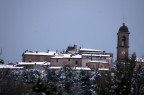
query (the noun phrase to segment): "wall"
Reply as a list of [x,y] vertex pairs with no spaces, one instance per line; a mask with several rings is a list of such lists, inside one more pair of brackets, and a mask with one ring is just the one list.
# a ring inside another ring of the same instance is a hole
[[[51,58],[51,65],[54,66],[61,66],[65,64],[69,64],[71,66],[76,66],[81,67],[82,60],[80,59],[82,58]],[[77,60],[77,65],[76,63]]]
[[111,64],[107,63],[103,63],[93,62],[88,62],[87,65],[89,68],[97,70],[99,68],[111,68]]
[[48,55],[23,55],[23,62],[31,62],[29,61],[34,62],[41,62],[45,61],[50,62],[50,58],[54,56]]

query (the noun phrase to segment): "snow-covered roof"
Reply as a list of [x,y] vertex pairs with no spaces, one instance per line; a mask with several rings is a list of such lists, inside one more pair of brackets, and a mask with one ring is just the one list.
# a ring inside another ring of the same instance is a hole
[[[74,67],[71,69],[76,70],[92,70],[90,68],[86,67]],[[48,68],[52,69],[61,69],[63,67],[59,66],[52,66]]]
[[103,50],[90,49],[86,48],[80,48],[80,51],[92,51],[99,52],[103,52]]
[[61,54],[57,55],[53,57],[50,58],[82,58],[82,56],[77,54],[78,55],[68,54]]
[[54,51],[44,52],[40,52],[36,51],[36,52],[27,51],[23,53],[25,54],[23,55],[56,55],[58,54]]
[[108,68],[98,68],[98,70],[102,70],[107,71],[110,69]]
[[136,61],[139,62],[144,62],[144,59],[142,58],[136,58]]
[[18,62],[17,66],[18,65],[50,65],[50,62]]
[[109,62],[98,60],[90,60],[87,62],[92,63],[107,63]]
[[82,56],[93,56],[106,57],[110,57],[110,55],[98,54],[82,54]]
[[2,64],[1,66],[0,64],[0,69],[4,68],[15,69],[22,69],[24,67],[16,67],[16,65],[8,65]]
[[52,66],[48,68],[52,69],[61,69],[63,67],[59,66]]
[[77,70],[92,70],[90,68],[86,67],[75,67],[72,69]]

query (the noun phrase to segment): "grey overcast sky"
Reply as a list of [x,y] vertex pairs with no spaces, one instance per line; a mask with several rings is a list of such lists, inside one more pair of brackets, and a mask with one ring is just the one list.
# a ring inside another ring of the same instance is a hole
[[125,22],[129,29],[130,33],[130,55],[135,51],[138,57],[142,57],[144,54],[144,0],[0,0],[0,48],[2,48],[3,52],[1,56],[6,62],[11,61],[9,62],[21,61],[22,57],[22,54],[26,49],[34,51],[38,51],[57,50],[61,50],[66,49],[66,46],[76,44],[82,47],[98,49],[113,53],[114,55],[114,61],[116,57],[117,33],[119,28],[123,22],[123,17],[125,18],[124,22]]

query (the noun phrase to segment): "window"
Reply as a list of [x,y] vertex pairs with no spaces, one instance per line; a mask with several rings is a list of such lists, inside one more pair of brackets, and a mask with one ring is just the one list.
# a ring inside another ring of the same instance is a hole
[[70,58],[67,60],[70,61]]
[[100,64],[99,68],[102,68],[104,66]]
[[122,38],[122,46],[125,46],[126,44],[126,37],[124,35]]
[[32,62],[32,59],[29,59],[29,62]]
[[75,64],[78,65],[78,61],[75,61]]
[[94,64],[93,67],[94,68],[95,68]]

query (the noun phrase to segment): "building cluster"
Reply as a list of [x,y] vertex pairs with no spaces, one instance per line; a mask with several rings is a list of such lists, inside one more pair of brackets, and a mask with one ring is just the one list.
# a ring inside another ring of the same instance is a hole
[[110,70],[111,67],[113,63],[113,55],[112,53],[108,53],[102,50],[91,49],[83,48],[77,48],[77,45],[73,45],[75,46],[68,46],[66,50],[62,52],[54,51],[52,51],[48,50],[47,52],[43,52],[35,51],[37,52],[29,51],[27,50],[23,52],[22,57],[23,62],[18,62],[17,66],[23,67],[27,69],[34,68],[38,68],[40,69],[44,67],[54,67],[52,68],[60,67],[64,65],[70,65],[72,67],[79,67],[88,68],[92,70]]
[[[78,47],[77,45],[72,45],[74,46],[68,46],[67,49],[62,52],[48,50],[47,52],[43,52],[35,51],[35,52],[27,50],[23,52],[22,57],[22,62],[19,62],[14,66],[27,69],[43,69],[48,67],[52,69],[56,69],[63,66],[64,65],[70,65],[71,67],[84,69],[87,70],[111,70],[111,69],[113,65],[113,53],[107,53],[106,51],[102,50],[91,49]],[[117,35],[117,61],[121,62],[125,60],[125,59],[129,57],[129,35],[130,33],[128,27],[127,27],[124,22],[123,24],[119,29]],[[140,67],[139,66],[144,64],[144,59],[138,59],[137,57],[136,62],[136,67]]]

